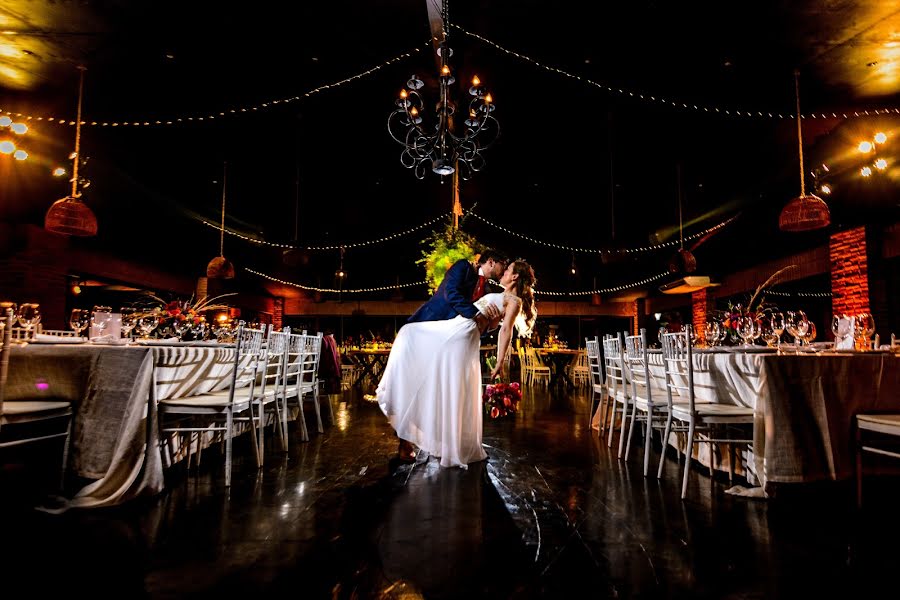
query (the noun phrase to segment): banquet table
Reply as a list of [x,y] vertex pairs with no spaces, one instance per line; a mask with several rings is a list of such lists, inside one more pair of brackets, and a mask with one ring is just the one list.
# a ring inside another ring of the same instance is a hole
[[158,493],[164,489],[163,462],[159,441],[156,402],[164,398],[193,395],[226,388],[235,349],[226,345],[214,346],[185,344],[168,345],[32,344],[12,347],[5,400],[61,399],[73,402],[74,422],[68,468],[72,474],[91,481],[70,499],[67,508],[112,506],[134,498]]
[[575,349],[555,348],[537,348],[536,352],[543,360],[545,357],[550,360],[553,366],[549,383],[551,389],[554,385],[561,386],[565,385],[568,389],[572,389],[576,386],[569,377],[566,371],[566,367],[572,362],[573,358],[579,354],[579,350]]
[[[694,349],[693,356],[695,399],[704,402],[722,402],[750,407],[755,410],[753,451],[747,454],[748,481],[762,485],[848,479],[854,473],[853,416],[861,412],[900,412],[900,357],[884,352],[813,353],[783,354],[760,348]],[[650,369],[653,385],[654,402],[665,402],[664,371],[661,350],[650,351]]]
[[364,380],[372,380],[382,372],[386,364],[390,353],[390,349],[378,349],[374,350],[350,350],[345,353],[350,359],[361,365],[362,369],[357,378],[356,383],[357,387],[362,387]]

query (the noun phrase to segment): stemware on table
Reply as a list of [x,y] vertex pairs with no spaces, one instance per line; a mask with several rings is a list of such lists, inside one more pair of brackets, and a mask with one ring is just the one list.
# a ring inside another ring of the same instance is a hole
[[31,338],[31,332],[41,320],[40,307],[38,303],[24,303],[18,306],[17,316],[17,320],[21,327],[25,328],[25,339]]
[[92,310],[92,314],[91,323],[98,337],[103,336],[106,329],[109,325],[112,315],[112,310],[110,306],[95,305]]
[[120,307],[122,338],[130,338],[131,332],[137,325],[139,311],[133,307]]
[[91,314],[89,310],[76,308],[71,311],[69,319],[69,325],[75,332],[76,336],[81,336],[83,331],[90,326],[91,318]]

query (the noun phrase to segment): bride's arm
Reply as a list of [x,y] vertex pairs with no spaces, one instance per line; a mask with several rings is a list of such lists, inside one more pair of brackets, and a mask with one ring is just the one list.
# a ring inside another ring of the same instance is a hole
[[495,366],[491,373],[492,380],[501,372],[504,366],[512,335],[514,321],[519,311],[519,303],[510,300],[507,304],[502,324],[498,336],[498,346],[497,361]]

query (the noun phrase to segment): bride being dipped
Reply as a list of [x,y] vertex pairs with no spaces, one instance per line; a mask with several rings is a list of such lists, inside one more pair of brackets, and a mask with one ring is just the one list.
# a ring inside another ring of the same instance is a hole
[[[452,319],[408,323],[401,328],[393,344],[384,373],[375,393],[378,403],[401,439],[401,459],[412,459],[410,444],[414,444],[439,459],[442,466],[458,466],[464,468],[470,463],[484,460],[487,456],[482,447],[482,412],[480,337],[490,325],[485,319],[471,319],[458,315]],[[504,292],[485,294],[474,303],[482,314],[497,314],[490,306],[498,308],[502,319],[498,336],[497,363],[490,375],[492,379],[501,373],[508,356],[514,328],[522,335],[529,335],[536,317],[533,292],[535,277],[531,266],[523,260],[516,260],[507,267],[500,279]]]

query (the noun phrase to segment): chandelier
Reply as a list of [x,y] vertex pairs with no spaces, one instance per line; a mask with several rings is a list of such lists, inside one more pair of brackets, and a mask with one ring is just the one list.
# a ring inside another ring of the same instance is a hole
[[445,35],[437,50],[441,64],[439,78],[439,99],[435,108],[435,123],[432,128],[424,126],[425,103],[419,91],[424,87],[424,82],[415,74],[411,76],[396,102],[397,108],[390,114],[387,124],[389,133],[394,140],[403,146],[400,158],[402,166],[413,170],[418,179],[424,179],[428,165],[438,175],[452,175],[459,167],[459,175],[464,179],[468,179],[486,165],[481,152],[489,147],[499,136],[499,124],[491,113],[495,110],[492,97],[483,87],[477,75],[473,77],[468,93],[470,99],[462,133],[454,130],[454,116],[458,108],[451,98],[451,87],[456,81],[449,68],[449,59],[453,53],[447,42],[446,27]]

